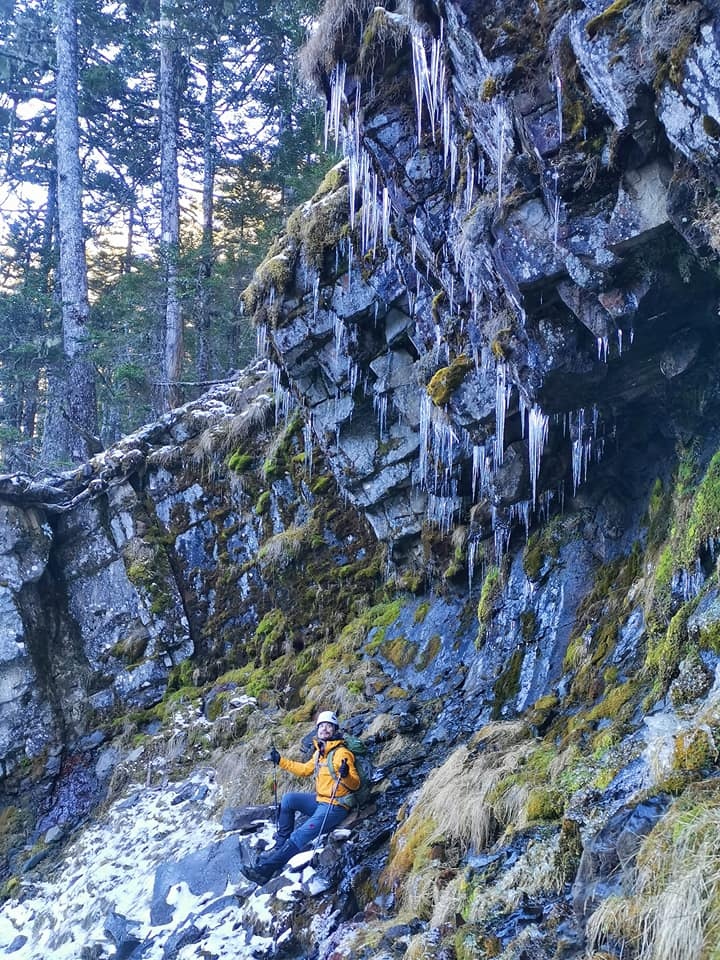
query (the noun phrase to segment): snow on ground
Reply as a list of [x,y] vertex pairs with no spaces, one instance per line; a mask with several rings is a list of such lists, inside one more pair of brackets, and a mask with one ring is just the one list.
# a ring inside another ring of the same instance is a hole
[[[85,827],[69,845],[62,862],[48,880],[38,882],[31,873],[22,882],[23,894],[21,902],[14,900],[5,903],[0,910],[0,953],[4,954],[19,935],[27,936],[27,942],[11,955],[19,960],[77,960],[83,946],[110,942],[103,929],[107,915],[113,910],[137,922],[139,939],[144,939],[150,930],[150,907],[156,866],[163,861],[178,859],[215,841],[224,835],[221,826],[212,816],[217,790],[211,773],[205,772],[190,779],[183,787],[197,785],[196,799],[174,804],[178,788],[136,787],[134,792],[115,802],[101,818]],[[179,913],[196,909],[200,898],[178,891],[174,894],[177,904],[173,927],[177,926]]]
[[[177,960],[194,960],[202,954],[230,960],[273,955],[290,932],[283,920],[278,900],[287,907],[304,894],[315,895],[327,887],[310,864],[312,851],[296,855],[285,870],[288,881],[274,896],[243,880],[239,886],[229,885],[223,893],[193,894],[184,881],[171,887],[166,900],[173,908],[172,920],[164,926],[152,926],[150,912],[156,869],[160,864],[178,860],[228,836],[214,816],[221,805],[212,771],[204,770],[182,783],[159,787],[135,785],[86,827],[69,843],[62,860],[46,879],[39,880],[31,873],[21,880],[22,896],[0,905],[0,955],[19,960],[78,960],[84,948],[102,947],[104,957],[116,953],[112,938],[105,932],[106,919],[114,912],[129,920],[131,934],[146,945],[145,960],[162,960],[169,936],[194,923],[201,933],[201,939],[179,949]],[[252,843],[270,843],[274,829],[269,823],[252,837]]]

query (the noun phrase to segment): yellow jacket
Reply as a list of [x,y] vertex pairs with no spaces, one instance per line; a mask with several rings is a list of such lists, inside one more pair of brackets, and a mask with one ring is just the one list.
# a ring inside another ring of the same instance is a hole
[[[318,803],[333,804],[341,804],[339,799],[357,790],[360,785],[360,778],[356,769],[354,755],[344,744],[343,739],[329,741],[322,745],[314,738],[314,751],[312,756],[307,762],[295,761],[281,756],[279,763],[280,768],[301,777],[307,777],[315,774],[316,799]],[[349,770],[348,775],[339,782],[334,799],[331,800],[336,781],[330,772],[326,758],[331,750],[335,750],[330,761],[336,778],[343,759],[347,759]]]

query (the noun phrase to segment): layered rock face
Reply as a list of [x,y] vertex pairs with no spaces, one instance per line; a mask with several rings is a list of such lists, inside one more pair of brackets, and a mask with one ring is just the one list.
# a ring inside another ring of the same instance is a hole
[[718,222],[719,28],[717,4],[599,3],[502,4],[331,4],[306,52],[306,67],[327,90],[329,137],[347,156],[262,267],[246,299],[284,383],[305,405],[316,437],[332,462],[339,483],[400,558],[427,519],[445,529],[460,523],[468,525],[469,554],[502,555],[513,528],[526,526],[571,497],[602,460],[633,457],[638,439],[651,437],[660,459],[697,427],[699,410],[679,410],[678,398],[697,389],[707,406],[716,392],[708,372],[716,352]]

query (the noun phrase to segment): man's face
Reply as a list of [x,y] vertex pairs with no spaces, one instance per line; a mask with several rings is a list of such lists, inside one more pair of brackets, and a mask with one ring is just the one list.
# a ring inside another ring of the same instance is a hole
[[334,724],[327,722],[323,722],[317,725],[317,736],[320,741],[327,741],[333,739],[336,732],[336,728]]

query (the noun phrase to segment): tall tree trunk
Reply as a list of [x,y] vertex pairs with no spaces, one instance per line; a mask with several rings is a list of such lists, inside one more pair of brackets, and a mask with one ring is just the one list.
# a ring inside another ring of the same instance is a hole
[[133,193],[130,202],[128,220],[127,235],[125,252],[122,267],[122,272],[127,275],[131,272],[134,254],[134,239],[135,217],[135,198]]
[[96,449],[97,415],[94,371],[89,359],[87,270],[83,234],[81,168],[79,153],[77,14],[76,0],[56,0],[57,33],[56,38],[57,73],[56,114],[57,189],[60,248],[59,276],[61,293],[63,344],[63,369],[52,378],[43,448],[43,459],[54,461],[87,459]]
[[160,0],[160,89],[159,93],[161,164],[161,236],[160,251],[164,269],[165,301],[163,358],[163,383],[160,393],[161,409],[165,410],[180,403],[179,383],[183,351],[183,334],[178,285],[179,224],[179,189],[177,145],[179,114],[179,54],[172,12],[172,0]]
[[198,326],[197,377],[198,381],[208,381],[211,369],[210,326],[210,295],[209,284],[212,274],[214,262],[213,235],[213,202],[215,171],[215,97],[214,85],[215,63],[212,49],[208,54],[206,65],[206,84],[204,105],[203,144],[202,244],[201,259],[200,298],[197,322]]

